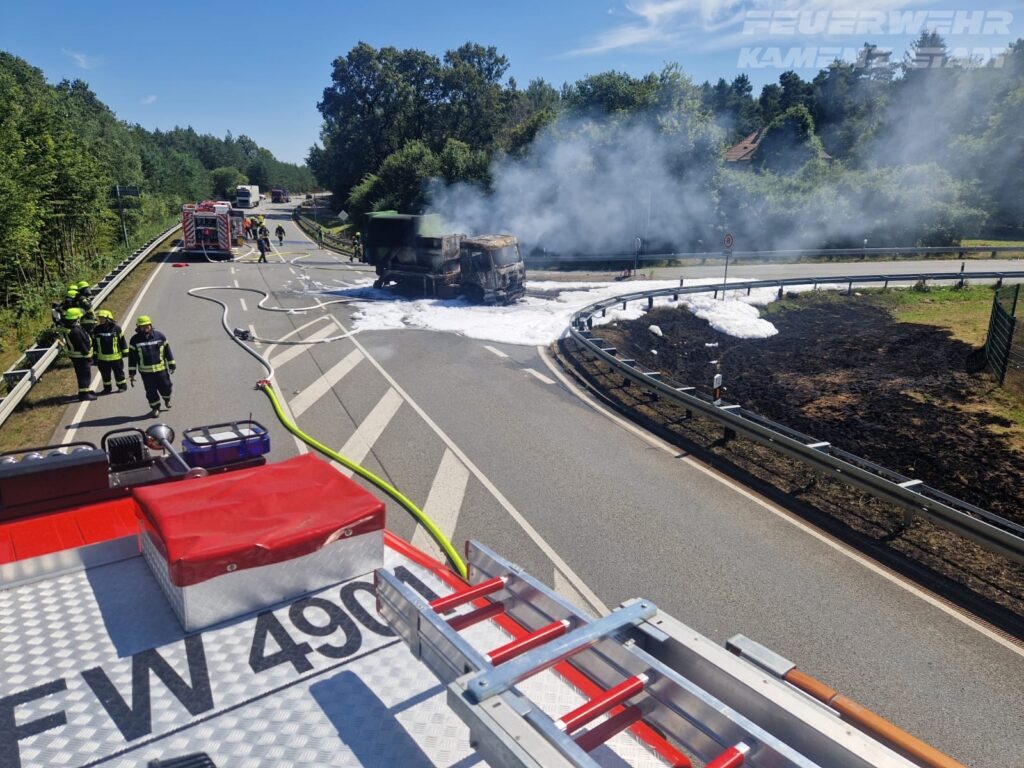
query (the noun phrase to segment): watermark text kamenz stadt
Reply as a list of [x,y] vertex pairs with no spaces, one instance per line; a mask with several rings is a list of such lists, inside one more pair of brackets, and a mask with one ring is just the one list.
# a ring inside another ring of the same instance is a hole
[[[776,68],[786,70],[811,69],[824,69],[839,61],[867,69],[889,66],[892,52],[874,49],[870,60],[865,60],[863,48],[836,46],[805,46],[791,47],[751,46],[740,48],[737,67],[754,69],[765,68]],[[922,48],[914,50],[906,66],[916,69],[937,69],[986,65],[998,68],[1003,67],[1006,51],[1005,46],[991,47],[968,47],[938,48]]]

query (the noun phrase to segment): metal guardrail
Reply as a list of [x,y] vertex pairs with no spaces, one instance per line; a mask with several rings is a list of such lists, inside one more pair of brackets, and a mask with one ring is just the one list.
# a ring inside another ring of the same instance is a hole
[[297,206],[295,210],[293,217],[296,223],[309,237],[315,241],[321,236],[324,246],[348,256],[352,252],[352,247],[351,243],[336,237],[330,233],[323,231],[319,224],[308,217],[301,213],[301,206]]
[[[56,341],[48,347],[34,347],[27,350],[17,362],[3,374],[8,390],[7,394],[0,401],[0,427],[4,424],[11,414],[58,356],[60,351],[60,345]],[[99,281],[100,290],[96,293],[93,300],[94,306],[98,307],[133,269],[154,250],[157,245],[182,226],[179,223],[149,241],[143,246],[121,262]]]
[[[987,253],[992,259],[1001,253],[1024,253],[1024,246],[960,246],[926,247],[911,246],[903,247],[842,248],[838,249],[803,249],[752,251],[732,251],[728,257],[734,262],[763,260],[786,261],[798,261],[804,258],[827,257],[910,256],[921,257],[956,254],[960,259],[968,254]],[[528,267],[532,264],[557,265],[605,264],[615,262],[627,265],[640,265],[667,262],[682,262],[691,260],[724,259],[725,253],[720,251],[705,251],[701,252],[669,252],[645,254],[625,253],[598,254],[582,256],[567,256],[549,255],[524,257]]]
[[778,288],[781,293],[786,286],[831,285],[877,284],[895,282],[960,281],[966,278],[987,280],[1024,279],[1024,271],[1011,272],[937,273],[780,279],[725,283],[684,287],[684,280],[680,280],[680,287],[625,294],[597,302],[573,314],[569,331],[573,339],[629,380],[650,390],[690,412],[696,412],[745,437],[805,464],[825,475],[903,508],[907,526],[917,514],[1019,563],[1024,563],[1024,526],[928,486],[919,480],[908,477],[763,417],[738,405],[715,400],[692,387],[668,381],[659,372],[639,370],[634,360],[618,357],[616,349],[605,343],[594,331],[594,315],[605,315],[609,307],[645,300],[652,309],[655,298],[713,291],[716,296],[720,292],[750,291],[755,288]]

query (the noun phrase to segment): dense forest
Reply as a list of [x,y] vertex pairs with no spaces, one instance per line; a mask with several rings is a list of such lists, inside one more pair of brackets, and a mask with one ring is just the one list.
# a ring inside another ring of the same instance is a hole
[[0,51],[0,327],[13,328],[27,318],[46,316],[49,302],[69,280],[94,279],[106,272],[124,246],[115,185],[136,186],[141,196],[125,199],[125,226],[129,243],[136,244],[172,223],[184,202],[229,196],[238,182],[309,190],[314,183],[309,169],[281,162],[246,136],[218,138],[199,134],[189,127],[155,132],[119,120],[81,80],[47,84],[43,72],[17,57]]
[[[373,210],[438,211],[459,231],[513,231],[530,246],[566,253],[628,253],[638,242],[649,252],[715,250],[725,229],[735,233],[739,249],[876,245],[942,245],[970,237],[1021,237],[1024,230],[1024,39],[1011,44],[1002,56],[987,62],[954,60],[939,35],[925,31],[899,62],[867,43],[856,62],[836,61],[808,81],[790,70],[755,94],[748,76],[697,85],[675,63],[641,78],[611,70],[557,88],[539,79],[522,88],[506,75],[510,62],[494,48],[468,43],[440,58],[418,50],[376,49],[363,42],[333,62],[332,79],[318,106],[324,118],[320,140],[307,159],[321,184],[334,192],[335,206],[360,215]],[[725,152],[751,135],[756,148],[739,162]]]

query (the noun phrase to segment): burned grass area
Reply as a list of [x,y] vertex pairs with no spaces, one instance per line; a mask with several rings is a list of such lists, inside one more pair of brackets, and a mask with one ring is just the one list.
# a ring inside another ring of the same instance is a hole
[[[955,338],[948,328],[898,320],[882,295],[850,296],[818,292],[789,297],[763,311],[779,331],[768,339],[741,339],[721,334],[683,308],[661,308],[637,320],[594,328],[596,333],[643,369],[660,371],[664,379],[710,391],[717,358],[726,389],[722,398],[1007,518],[1024,524],[1024,427],[989,373],[977,370],[977,348]],[[579,378],[608,401],[648,427],[743,480],[839,536],[882,555],[882,559],[962,603],[961,591],[983,597],[997,615],[1004,609],[1024,620],[1024,569],[918,517],[907,527],[903,510],[825,477],[767,448],[741,438],[724,440],[722,427],[701,418],[687,418],[684,411],[619,377],[583,354],[571,340],[560,344],[561,359]]]

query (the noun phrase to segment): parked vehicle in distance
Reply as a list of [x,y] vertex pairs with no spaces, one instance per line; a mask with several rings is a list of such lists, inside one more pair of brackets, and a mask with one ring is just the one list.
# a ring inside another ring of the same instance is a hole
[[290,194],[287,189],[277,188],[271,190],[271,203],[286,203],[290,202]]
[[258,206],[261,197],[259,191],[258,185],[240,185],[236,187],[236,193],[235,206],[238,208],[254,208]]

